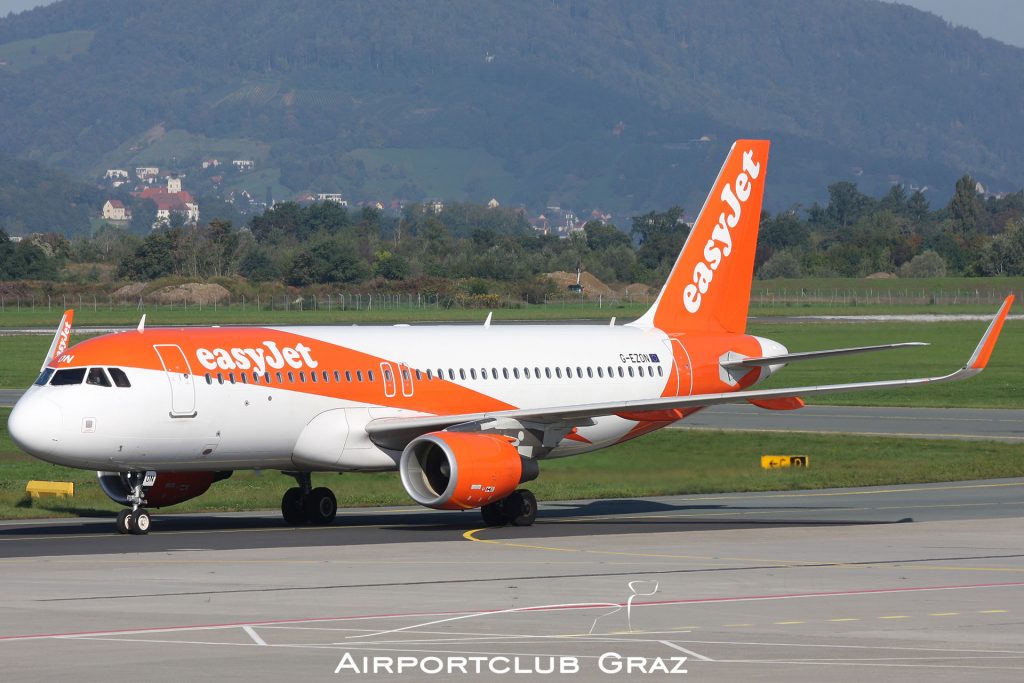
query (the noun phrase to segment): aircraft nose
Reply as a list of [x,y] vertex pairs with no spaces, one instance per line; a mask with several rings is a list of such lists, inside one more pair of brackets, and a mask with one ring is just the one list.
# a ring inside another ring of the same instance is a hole
[[58,444],[58,434],[62,424],[62,415],[58,406],[45,397],[28,395],[23,397],[17,402],[8,419],[8,431],[15,444],[28,453],[42,458]]

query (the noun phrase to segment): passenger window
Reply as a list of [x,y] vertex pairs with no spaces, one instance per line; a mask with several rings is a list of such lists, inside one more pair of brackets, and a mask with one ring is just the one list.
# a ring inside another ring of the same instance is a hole
[[470,368],[470,373],[471,379],[476,380],[477,378],[477,374],[475,368]]
[[313,383],[317,383],[318,381],[317,374],[315,371],[311,371],[310,376],[310,378]]
[[229,380],[231,384],[235,384],[235,377],[233,372],[230,372],[228,375]]
[[614,370],[612,366],[608,366],[607,371],[608,377],[613,379],[614,375]]
[[541,379],[541,371],[539,367],[535,367],[534,369],[535,375],[534,375],[536,379]]
[[388,369],[384,369],[383,371],[383,375],[386,382],[391,382],[392,380],[392,374],[390,370]]
[[243,384],[248,384],[248,376],[245,372],[241,372],[240,375],[240,379]]
[[630,377],[634,377],[634,370],[632,366],[629,366],[628,369],[628,373]]
[[208,385],[212,385],[212,376],[210,373],[206,373],[205,376],[205,380]]
[[560,366],[555,368],[555,373],[557,378],[560,379],[562,378],[562,374]]
[[502,370],[502,374],[505,380],[509,379],[509,372],[507,368],[503,368]]
[[603,378],[604,377],[603,368],[599,365],[596,370],[597,370],[597,374],[599,378]]
[[54,368],[45,368],[38,377],[34,384],[38,386],[42,386],[46,384],[54,372]]
[[576,370],[578,379],[579,378],[583,378],[583,371],[581,367],[577,366]]
[[499,374],[497,368],[492,368],[492,378],[496,380],[499,379]]
[[625,377],[624,376],[624,371],[622,365],[617,368],[618,376],[621,378]]
[[418,369],[416,369],[415,372],[416,379],[417,381],[421,381],[423,377],[422,372]]
[[335,381],[335,382],[340,383],[341,381],[341,376],[339,371],[335,370],[333,373]]
[[565,370],[565,375],[567,379],[571,379],[573,377],[572,368],[570,367],[566,367]]
[[330,381],[330,374],[325,369],[322,373],[322,378],[324,382],[329,383]]
[[529,368],[523,368],[524,376],[526,379],[530,379],[531,377]]
[[259,384],[260,379],[260,375],[257,371],[253,371],[252,374],[252,383],[255,384]]
[[427,381],[428,380],[432,380],[433,378],[433,374],[431,369],[427,369],[426,374]]
[[293,372],[289,371],[287,374],[289,382],[294,384],[295,380],[295,377]]
[[589,365],[586,370],[587,370],[587,374],[588,378],[593,378],[594,374],[593,375],[593,370]]
[[90,368],[86,380],[86,384],[105,387],[111,387],[111,384],[102,368]]
[[547,379],[551,379],[552,375],[552,373],[550,367],[546,367],[545,370],[545,375]]
[[480,372],[481,372],[481,378],[485,380],[488,379],[488,372],[486,368],[482,368]]
[[345,377],[347,382],[351,382],[352,380],[352,376],[351,371],[347,370],[345,372]]
[[515,379],[519,379],[520,377],[519,369],[514,367],[513,370],[513,375]]
[[358,382],[363,382],[363,376],[362,371],[357,371],[356,373],[356,377]]
[[276,372],[276,379],[278,384],[282,384],[283,382],[283,377],[282,373],[280,371]]
[[299,374],[299,378],[301,383],[305,383],[306,381],[306,377],[304,371],[300,371]]
[[367,373],[367,378],[369,382],[374,382],[375,380],[374,372],[370,369]]
[[81,384],[86,374],[86,368],[70,368],[56,371],[51,382],[51,386],[64,385],[74,385]]
[[219,384],[223,385],[224,383],[224,378],[222,374],[223,373],[217,373],[217,379]]
[[448,375],[450,380],[454,381],[455,377],[455,371],[449,367],[448,371]]
[[264,376],[264,383],[266,384],[270,384],[272,380],[271,374],[270,372],[266,372]]

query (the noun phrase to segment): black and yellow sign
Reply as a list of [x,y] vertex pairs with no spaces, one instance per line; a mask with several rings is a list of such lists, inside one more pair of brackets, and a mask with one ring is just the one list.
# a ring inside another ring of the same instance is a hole
[[808,456],[802,455],[763,455],[761,458],[761,465],[763,469],[776,469],[792,467],[798,467],[805,468],[809,466],[809,460]]

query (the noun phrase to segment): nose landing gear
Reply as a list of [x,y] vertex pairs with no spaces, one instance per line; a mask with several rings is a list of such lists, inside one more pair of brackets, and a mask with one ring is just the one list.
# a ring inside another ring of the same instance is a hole
[[290,525],[312,524],[317,525],[328,525],[334,521],[337,510],[337,503],[336,498],[332,491],[325,487],[312,488],[310,472],[287,472],[287,474],[295,478],[298,485],[287,490],[283,496],[281,505],[282,515],[286,523]]
[[116,527],[119,533],[124,534],[144,535],[148,533],[151,523],[150,512],[141,506],[146,503],[143,493],[144,487],[152,484],[155,479],[155,473],[148,473],[132,472],[127,474],[128,483],[131,488],[131,492],[127,497],[127,501],[132,505],[131,509],[126,508],[119,512],[116,522]]

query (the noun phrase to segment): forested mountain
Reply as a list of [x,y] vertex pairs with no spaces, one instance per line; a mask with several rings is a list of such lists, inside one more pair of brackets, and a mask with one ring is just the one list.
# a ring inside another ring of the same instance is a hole
[[187,167],[208,156],[255,159],[257,168],[239,183],[284,199],[304,191],[336,191],[356,199],[450,199],[578,208],[600,207],[621,217],[678,204],[695,211],[735,136],[768,136],[775,142],[766,203],[773,210],[826,199],[826,186],[837,180],[854,181],[867,193],[883,194],[891,180],[942,188],[936,203],[945,203],[955,179],[967,171],[995,191],[1024,187],[1024,52],[909,7],[870,0],[797,0],[760,4],[741,0],[649,1],[577,0],[401,0],[241,0],[152,2],[66,0],[0,21],[0,149],[90,178],[108,167],[147,163]]
[[103,201],[103,194],[93,186],[73,179],[64,174],[36,163],[9,157],[0,151],[0,229],[4,229],[13,234],[23,234],[37,232],[63,232],[69,235],[89,233],[91,215],[95,215]]

